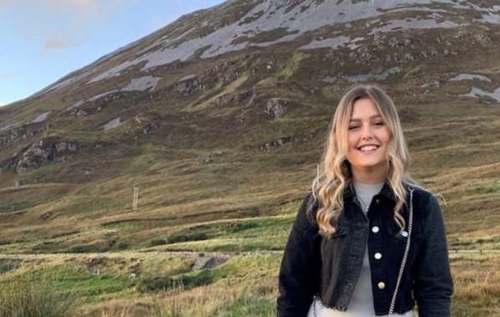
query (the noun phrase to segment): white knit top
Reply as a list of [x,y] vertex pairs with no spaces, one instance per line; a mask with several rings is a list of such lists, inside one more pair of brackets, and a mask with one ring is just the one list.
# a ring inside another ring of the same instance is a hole
[[[346,311],[341,311],[325,307],[318,298],[314,300],[311,306],[307,317],[363,317],[376,316],[373,303],[373,296],[371,282],[371,278],[368,254],[368,247],[366,247],[360,276],[353,293],[352,298]],[[362,206],[363,212],[367,214],[373,196],[380,192],[384,184],[385,183],[372,184],[368,184],[357,182],[353,183],[356,193],[356,195]],[[402,315],[394,313],[390,316],[400,316],[407,317],[418,316],[410,310]]]

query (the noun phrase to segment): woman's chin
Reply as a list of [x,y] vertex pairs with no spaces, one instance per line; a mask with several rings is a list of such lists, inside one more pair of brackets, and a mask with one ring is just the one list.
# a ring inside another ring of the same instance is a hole
[[374,159],[372,160],[367,160],[359,161],[356,165],[357,168],[368,168],[379,167],[377,166],[383,167],[384,163],[384,160]]

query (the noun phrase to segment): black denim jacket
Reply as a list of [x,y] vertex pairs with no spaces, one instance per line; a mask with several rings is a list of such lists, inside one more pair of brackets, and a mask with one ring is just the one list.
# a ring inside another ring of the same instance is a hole
[[[306,317],[314,297],[318,297],[325,306],[343,311],[347,311],[356,284],[359,278],[366,245],[368,249],[374,305],[376,315],[387,315],[395,289],[408,237],[409,209],[405,204],[402,214],[406,222],[405,230],[401,230],[393,218],[393,209],[396,203],[393,191],[386,181],[380,192],[373,197],[366,216],[362,211],[351,183],[344,193],[344,209],[339,219],[337,232],[329,238],[324,238],[319,234],[315,216],[318,209],[318,203],[309,192],[304,199],[296,217],[287,242],[281,263],[279,275],[279,294],[277,300],[277,316],[282,317]],[[420,317],[450,317],[450,305],[454,287],[449,267],[448,250],[442,212],[435,196],[418,186],[405,182],[404,186],[409,194],[406,201],[411,200],[413,222],[409,249],[394,303],[394,313],[401,314],[413,308],[416,302]],[[380,253],[375,259],[374,253]]]

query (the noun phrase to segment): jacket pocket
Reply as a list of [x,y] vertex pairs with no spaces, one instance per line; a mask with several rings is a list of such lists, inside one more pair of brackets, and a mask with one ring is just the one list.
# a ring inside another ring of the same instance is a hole
[[336,232],[329,236],[322,239],[321,248],[322,255],[325,256],[328,254],[331,256],[335,256],[338,255],[338,251],[341,250],[346,243],[346,239],[347,239],[351,231],[349,226],[345,224],[341,223],[338,227]]
[[328,237],[323,237],[321,244],[321,259],[322,259],[320,288],[322,296],[326,303],[332,304],[339,295],[339,281],[341,278],[342,267],[349,253],[352,237],[353,235],[352,228],[344,223],[340,222],[338,229],[335,233]]
[[328,239],[334,239],[338,238],[343,237],[349,234],[350,230],[350,226],[349,228],[348,224],[344,223],[341,222],[338,226],[336,232],[329,236]]

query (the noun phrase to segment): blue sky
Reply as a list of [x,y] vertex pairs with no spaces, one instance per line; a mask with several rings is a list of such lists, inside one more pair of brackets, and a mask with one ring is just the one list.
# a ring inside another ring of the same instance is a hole
[[170,23],[182,15],[196,10],[210,7],[225,2],[221,0],[21,0],[0,0],[0,106],[27,97],[54,82],[65,75],[88,64],[106,54]]

